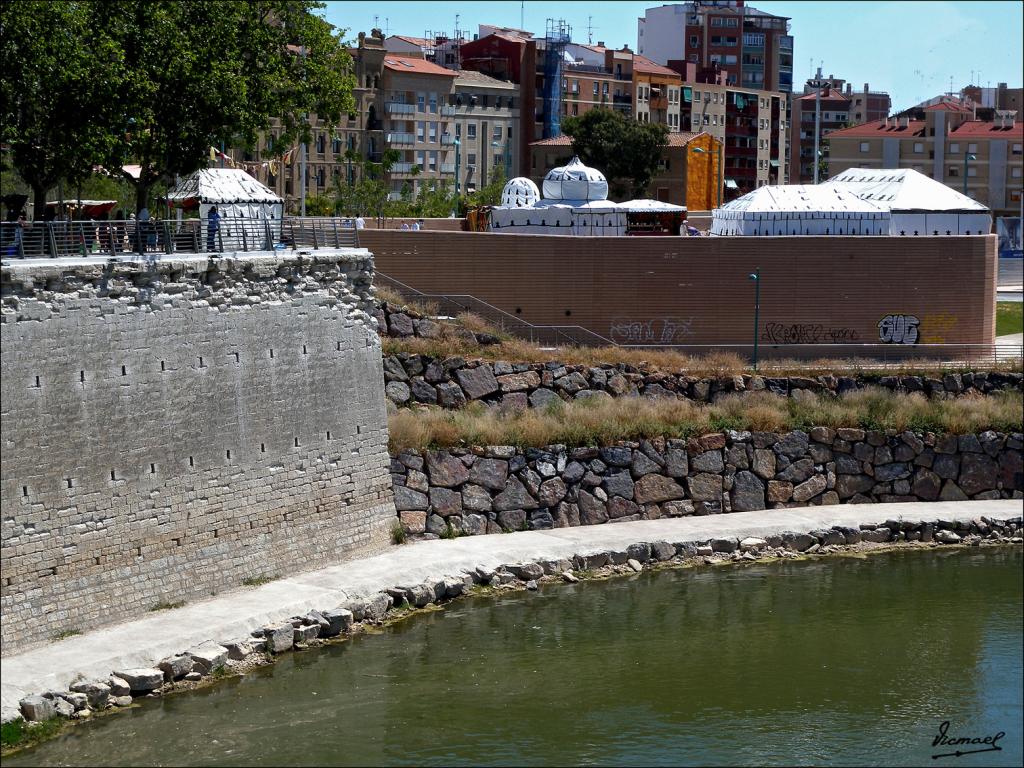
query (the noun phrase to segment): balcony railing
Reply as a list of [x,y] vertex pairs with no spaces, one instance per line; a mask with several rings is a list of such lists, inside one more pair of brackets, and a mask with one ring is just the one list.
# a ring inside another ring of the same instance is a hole
[[392,175],[403,174],[410,174],[415,163],[409,162],[396,162],[391,165],[390,172]]
[[454,145],[456,138],[450,134],[441,134],[441,145]]
[[413,133],[405,132],[387,133],[387,141],[389,144],[400,145],[410,145],[414,143],[415,138]]
[[616,105],[632,105],[632,97],[629,95],[612,95],[612,103]]
[[397,102],[387,102],[385,105],[386,111],[390,114],[415,114],[416,106],[412,104],[401,103]]
[[447,175],[453,175],[455,172],[455,163],[444,163],[440,165],[440,173]]
[[451,117],[456,115],[456,107],[451,105],[442,105],[440,108],[440,116],[447,116]]

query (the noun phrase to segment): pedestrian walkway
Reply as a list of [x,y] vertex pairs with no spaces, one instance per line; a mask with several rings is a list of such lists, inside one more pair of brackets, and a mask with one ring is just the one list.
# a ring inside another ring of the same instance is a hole
[[390,548],[383,554],[281,579],[257,588],[243,588],[173,610],[150,613],[133,621],[96,630],[2,659],[0,715],[5,720],[15,716],[21,697],[53,689],[66,689],[74,679],[107,677],[115,668],[151,667],[159,660],[207,641],[220,642],[243,638],[254,629],[316,609],[330,609],[351,598],[369,595],[397,585],[412,585],[449,576],[457,576],[480,565],[492,569],[504,564],[558,559],[607,551],[622,551],[631,544],[664,540],[673,543],[723,538],[762,537],[787,531],[799,532],[903,519],[916,522],[937,520],[966,521],[983,516],[1004,520],[1022,515],[1020,500],[821,506],[678,518],[426,541]]

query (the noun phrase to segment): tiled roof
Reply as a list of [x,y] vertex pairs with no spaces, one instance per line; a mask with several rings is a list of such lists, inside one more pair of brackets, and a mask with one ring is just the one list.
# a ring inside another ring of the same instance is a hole
[[[669,133],[667,145],[671,147],[684,146],[702,133],[689,132]],[[559,136],[530,143],[530,146],[534,146],[545,147],[549,146],[558,147],[569,147],[572,143],[572,138],[564,134]]]
[[[829,100],[839,100],[848,102],[852,99],[845,95],[840,91],[835,89],[826,89],[821,96],[822,101]],[[812,93],[803,95],[797,100],[814,102],[816,94],[812,92]]]
[[888,126],[881,120],[832,131],[828,134],[829,138],[867,138],[890,137],[908,137],[923,136],[925,132],[925,120],[910,120],[907,126],[900,126],[898,119],[890,118]]
[[415,37],[403,35],[393,35],[392,37],[411,43],[411,44],[423,47],[427,47],[431,45],[430,41],[424,38]]
[[387,69],[407,74],[422,74],[457,77],[458,73],[422,59],[410,57],[406,57],[390,54],[384,58],[384,65]]
[[971,113],[973,111],[966,106],[960,103],[946,102],[941,102],[924,108],[924,111],[941,111],[967,113]]
[[950,137],[988,137],[996,139],[1001,138],[1024,139],[1024,123],[1017,122],[1011,127],[1008,122],[1004,127],[998,121],[994,122],[974,121],[966,121],[951,131]]
[[516,88],[515,84],[509,81],[496,78],[481,72],[463,69],[457,72],[456,86],[472,84],[493,87]]
[[633,67],[634,71],[648,74],[655,74],[673,76],[680,79],[680,74],[674,70],[658,64],[647,58],[638,54],[634,54],[633,59]]

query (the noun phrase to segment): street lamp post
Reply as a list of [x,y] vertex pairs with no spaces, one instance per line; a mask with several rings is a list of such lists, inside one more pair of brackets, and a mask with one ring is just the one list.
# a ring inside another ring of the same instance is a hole
[[749,279],[753,280],[755,285],[755,301],[753,351],[753,368],[756,373],[758,365],[758,351],[759,307],[760,277],[760,269],[756,268],[754,272],[749,275]]
[[455,191],[457,197],[460,191],[460,140],[457,138],[453,141],[455,149]]
[[968,193],[968,161],[977,159],[976,155],[971,153],[965,152],[964,158],[963,185],[963,193],[966,197]]
[[511,172],[511,156],[509,151],[510,147],[510,143],[507,138],[503,144],[495,141],[491,141],[491,146],[496,149],[500,147],[503,148],[503,156],[505,175],[506,180],[510,178]]
[[819,155],[820,133],[820,106],[821,90],[822,86],[831,82],[822,79],[821,68],[820,65],[817,70],[816,77],[807,83],[815,88],[815,118],[814,141],[814,153],[813,157],[814,167],[814,184],[819,184]]

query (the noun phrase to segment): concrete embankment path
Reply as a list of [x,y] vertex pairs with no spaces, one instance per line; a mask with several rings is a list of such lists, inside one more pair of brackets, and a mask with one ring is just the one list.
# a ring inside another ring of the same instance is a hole
[[147,614],[140,619],[92,631],[3,659],[0,687],[0,715],[5,721],[18,714],[18,703],[24,696],[67,687],[73,680],[106,677],[115,669],[154,666],[157,661],[208,641],[220,642],[245,637],[254,629],[317,609],[329,609],[349,599],[368,595],[399,585],[412,585],[447,576],[457,576],[476,567],[496,568],[500,565],[558,559],[622,549],[639,542],[694,542],[717,538],[763,537],[788,531],[801,533],[838,526],[882,523],[888,520],[966,522],[984,516],[1001,520],[1021,516],[1021,500],[823,506],[677,518],[427,541],[391,548],[383,554],[285,578],[256,588],[242,588],[176,609]]

